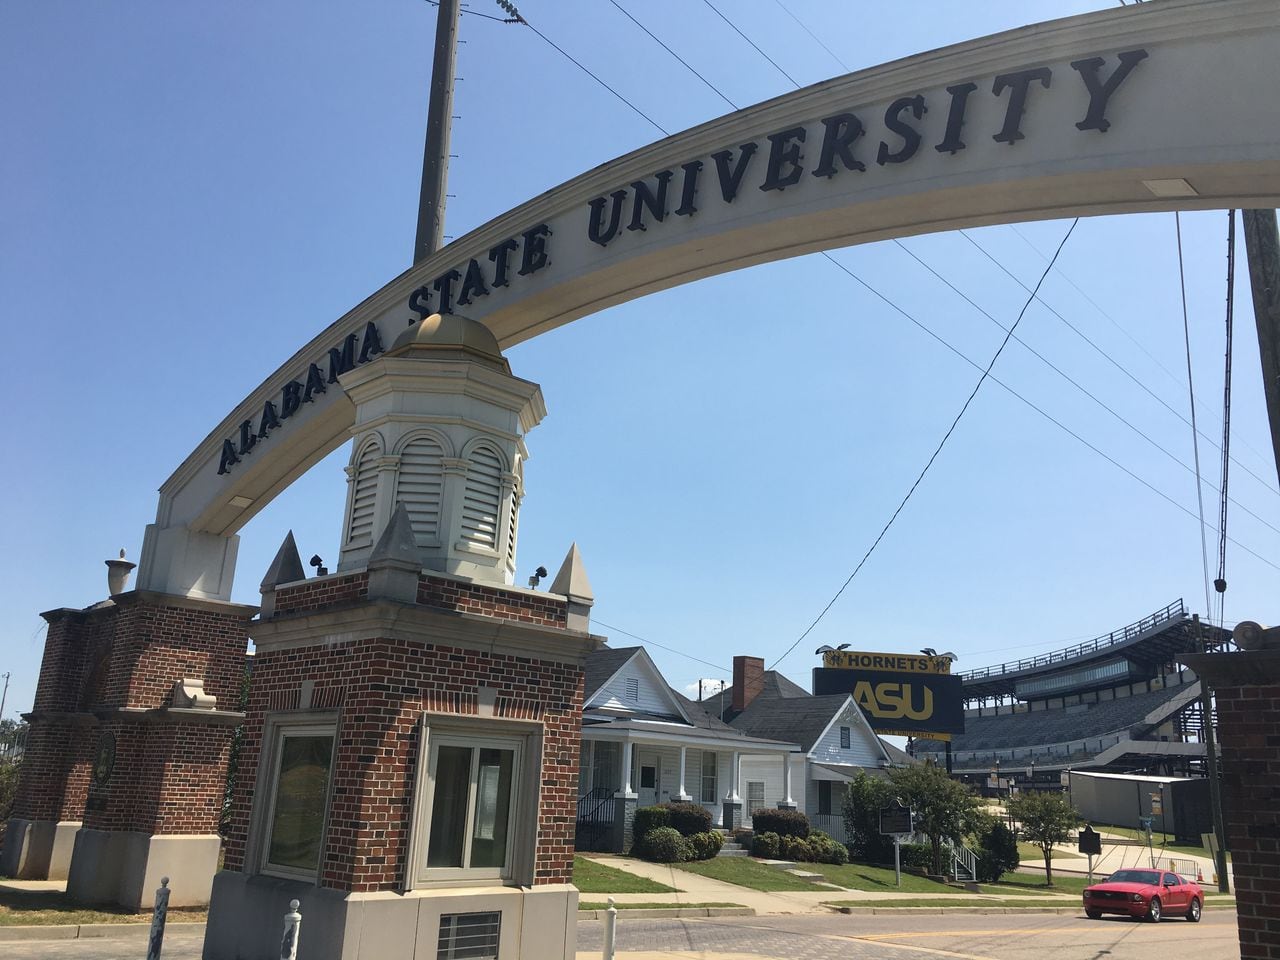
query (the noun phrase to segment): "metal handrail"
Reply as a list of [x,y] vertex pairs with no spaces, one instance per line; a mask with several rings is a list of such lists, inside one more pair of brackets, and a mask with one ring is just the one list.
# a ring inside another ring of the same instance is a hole
[[1171,619],[1184,619],[1188,616],[1183,599],[1179,598],[1158,611],[1122,628],[1065,649],[1030,658],[960,673],[961,680],[982,679],[1062,663],[1131,639]]

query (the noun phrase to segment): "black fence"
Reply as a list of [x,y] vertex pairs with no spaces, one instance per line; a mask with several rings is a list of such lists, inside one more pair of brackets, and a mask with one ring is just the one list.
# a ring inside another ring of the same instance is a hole
[[615,799],[613,790],[606,787],[596,787],[580,798],[577,803],[575,846],[577,850],[588,852],[611,852],[611,842],[615,817]]

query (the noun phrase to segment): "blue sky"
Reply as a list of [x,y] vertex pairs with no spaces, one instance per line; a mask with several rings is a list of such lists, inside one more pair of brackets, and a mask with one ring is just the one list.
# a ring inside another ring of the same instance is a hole
[[[6,715],[30,707],[42,645],[40,610],[86,606],[106,596],[104,560],[123,546],[135,560],[162,481],[237,402],[315,333],[408,266],[415,224],[435,9],[421,0],[89,4],[47,0],[0,6],[0,303],[10,356],[2,396],[12,424],[5,479],[0,671],[14,675]],[[622,646],[642,636],[673,686],[725,674],[734,654],[781,657],[844,582],[911,483],[975,383],[976,371],[816,255],[705,280],[590,316],[508,351],[516,373],[542,384],[551,414],[530,436],[518,579],[543,564],[554,572],[572,541],[580,544],[596,594],[597,629]],[[822,642],[875,650],[953,649],[966,669],[1053,648],[1121,626],[1180,597],[1203,613],[1204,582],[1198,522],[994,384],[988,382],[889,535],[822,622],[780,667],[804,684]],[[1042,290],[1043,299],[1114,358],[1110,364],[1039,303],[1029,309],[1019,336],[1174,456],[1158,450],[1013,342],[995,375],[1174,502],[1195,513],[1190,429],[1150,393],[1184,416],[1188,409],[1173,215],[1082,220]],[[660,136],[656,130],[527,29],[464,15],[446,233],[458,236],[538,193]],[[808,0],[721,0],[716,5],[802,85],[971,37],[1111,4],[1058,2],[906,3],[884,11]],[[1225,619],[1275,620],[1280,514],[1243,259],[1237,306],[1230,535],[1265,560],[1230,545]],[[1025,293],[961,234],[940,234],[834,254],[983,366],[1004,334],[903,251],[908,248],[1007,325]],[[519,8],[534,25],[670,131],[725,113],[725,103],[608,3],[528,1]],[[701,2],[619,0],[736,104],[753,103],[792,90],[791,83]],[[243,530],[235,600],[257,602],[256,584],[288,529],[304,552],[337,561],[347,447],[320,463]],[[1204,433],[1220,434],[1226,213],[1193,213],[1182,217],[1196,384]],[[1024,283],[1033,284],[1069,223],[990,227],[970,235]],[[1202,471],[1217,485],[1218,450],[1202,441]],[[1215,525],[1217,496],[1206,487],[1206,513]]]

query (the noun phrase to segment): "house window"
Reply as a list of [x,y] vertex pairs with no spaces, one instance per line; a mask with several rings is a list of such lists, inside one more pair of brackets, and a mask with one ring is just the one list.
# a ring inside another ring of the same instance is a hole
[[626,699],[632,702],[638,702],[639,698],[639,680],[636,678],[627,678],[625,682],[625,693]]
[[700,797],[702,803],[715,803],[717,799],[717,755],[711,751],[702,751],[701,756],[701,786]]
[[748,819],[752,818],[757,810],[765,807],[765,785],[763,781],[748,781],[747,786],[747,806],[746,815]]
[[314,882],[320,863],[331,773],[335,727],[331,724],[317,725],[277,726],[272,751],[272,773],[269,785],[269,803],[265,819],[266,828],[262,872]]
[[849,749],[851,745],[851,729],[847,726],[840,726],[840,745],[841,749]]
[[464,736],[452,734],[430,734],[429,743],[428,775],[424,793],[426,850],[419,859],[418,880],[456,878],[460,870],[475,878],[504,878],[511,872],[517,797],[516,785],[521,775],[523,738],[496,736]]

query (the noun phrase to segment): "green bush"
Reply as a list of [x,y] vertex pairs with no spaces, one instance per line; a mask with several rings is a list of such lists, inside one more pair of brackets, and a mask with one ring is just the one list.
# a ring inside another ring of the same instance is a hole
[[733,841],[750,850],[752,846],[752,841],[754,833],[751,829],[739,827],[733,830],[732,835]]
[[978,880],[985,883],[996,883],[1005,873],[1015,870],[1020,862],[1016,835],[1001,821],[994,821],[979,838],[978,863]]
[[647,834],[655,828],[671,826],[669,807],[659,805],[640,808],[636,810],[633,822],[633,836],[635,845],[639,846]]
[[18,761],[0,760],[0,822],[7,820],[10,816],[16,795],[20,765]]
[[693,858],[693,850],[689,842],[672,827],[666,826],[659,826],[648,831],[637,845],[641,857],[652,862],[669,863],[686,861]]
[[861,862],[881,864],[892,864],[894,856],[892,838],[879,832],[880,811],[894,799],[895,795],[892,785],[885,780],[870,777],[864,772],[860,772],[854,781],[848,784],[842,806],[842,811],[847,835],[850,839],[849,851],[854,859]]
[[723,840],[723,835],[717,832],[706,831],[694,834],[685,838],[692,851],[692,859],[699,860],[708,860],[716,857],[722,848]]
[[782,836],[780,842],[781,859],[799,862],[813,862],[815,858],[813,850],[807,839],[794,836]]
[[712,820],[711,813],[701,805],[688,802],[677,802],[663,805],[669,812],[669,822],[681,835],[687,837],[710,832]]
[[812,853],[815,862],[827,863],[840,865],[848,863],[849,859],[848,849],[843,844],[821,831],[813,831],[807,841]]
[[900,851],[901,865],[904,870],[924,875],[930,873],[933,868],[933,855],[931,845],[926,843],[903,843]]
[[759,832],[754,834],[751,849],[752,856],[765,859],[779,859],[781,852],[780,846],[781,838],[775,833]]
[[772,809],[759,809],[752,816],[753,827],[756,831],[773,833],[783,836],[806,838],[810,832],[810,826],[807,816],[796,810]]

